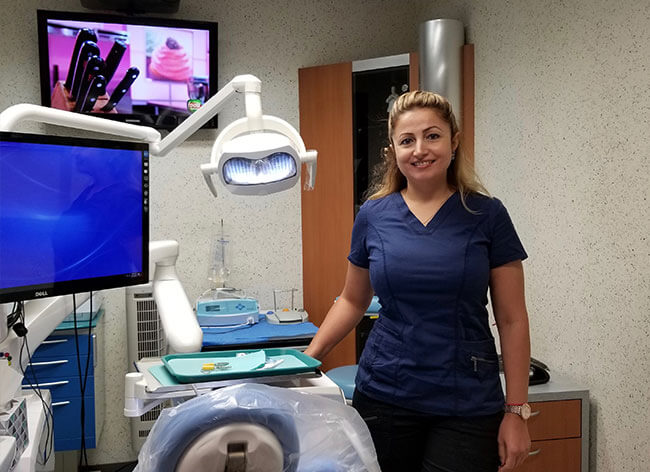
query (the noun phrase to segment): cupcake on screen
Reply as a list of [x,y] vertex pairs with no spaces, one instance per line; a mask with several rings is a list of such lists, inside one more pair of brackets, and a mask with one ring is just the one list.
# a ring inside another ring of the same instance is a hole
[[150,76],[155,79],[178,81],[185,81],[192,76],[192,69],[190,60],[184,48],[174,39],[170,37],[162,44],[155,49],[152,55],[149,70]]

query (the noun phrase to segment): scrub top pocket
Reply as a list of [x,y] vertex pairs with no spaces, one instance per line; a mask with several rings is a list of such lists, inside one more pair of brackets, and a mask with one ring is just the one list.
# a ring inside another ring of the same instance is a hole
[[460,359],[462,369],[482,381],[486,379],[494,379],[499,372],[499,362],[493,339],[482,341],[468,341],[462,342],[461,354]]

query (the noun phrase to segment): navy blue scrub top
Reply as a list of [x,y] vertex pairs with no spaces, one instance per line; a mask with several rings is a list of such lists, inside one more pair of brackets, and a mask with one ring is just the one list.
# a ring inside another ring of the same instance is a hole
[[495,342],[490,330],[487,307],[487,292],[491,268],[527,257],[506,209],[498,199],[475,194],[467,195],[466,204],[477,213],[471,213],[463,206],[458,191],[451,196],[427,225],[423,225],[410,211],[401,194],[397,192],[363,204],[354,222],[349,260],[354,265],[368,269],[372,285],[382,307],[361,356],[355,387],[370,398],[433,415],[470,416],[492,414],[503,410],[504,398],[500,382]]

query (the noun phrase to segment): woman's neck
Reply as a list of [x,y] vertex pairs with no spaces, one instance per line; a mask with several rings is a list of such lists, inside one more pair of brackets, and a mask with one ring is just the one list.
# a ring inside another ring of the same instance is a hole
[[401,190],[402,196],[407,200],[419,204],[425,204],[433,202],[438,202],[447,200],[454,192],[453,188],[445,182],[443,185],[421,187],[414,185],[407,185],[407,187]]

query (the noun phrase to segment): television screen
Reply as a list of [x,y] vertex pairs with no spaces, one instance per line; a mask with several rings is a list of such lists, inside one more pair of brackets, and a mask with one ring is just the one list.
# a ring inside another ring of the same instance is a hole
[[[151,19],[111,15],[61,12],[38,10],[38,26],[42,105],[165,129],[172,129],[198,108],[217,91],[217,23],[164,19]],[[206,126],[216,127],[215,119]]]
[[146,283],[148,279],[148,246],[149,242],[148,191],[149,186],[148,149],[147,144],[0,132],[0,303]]

